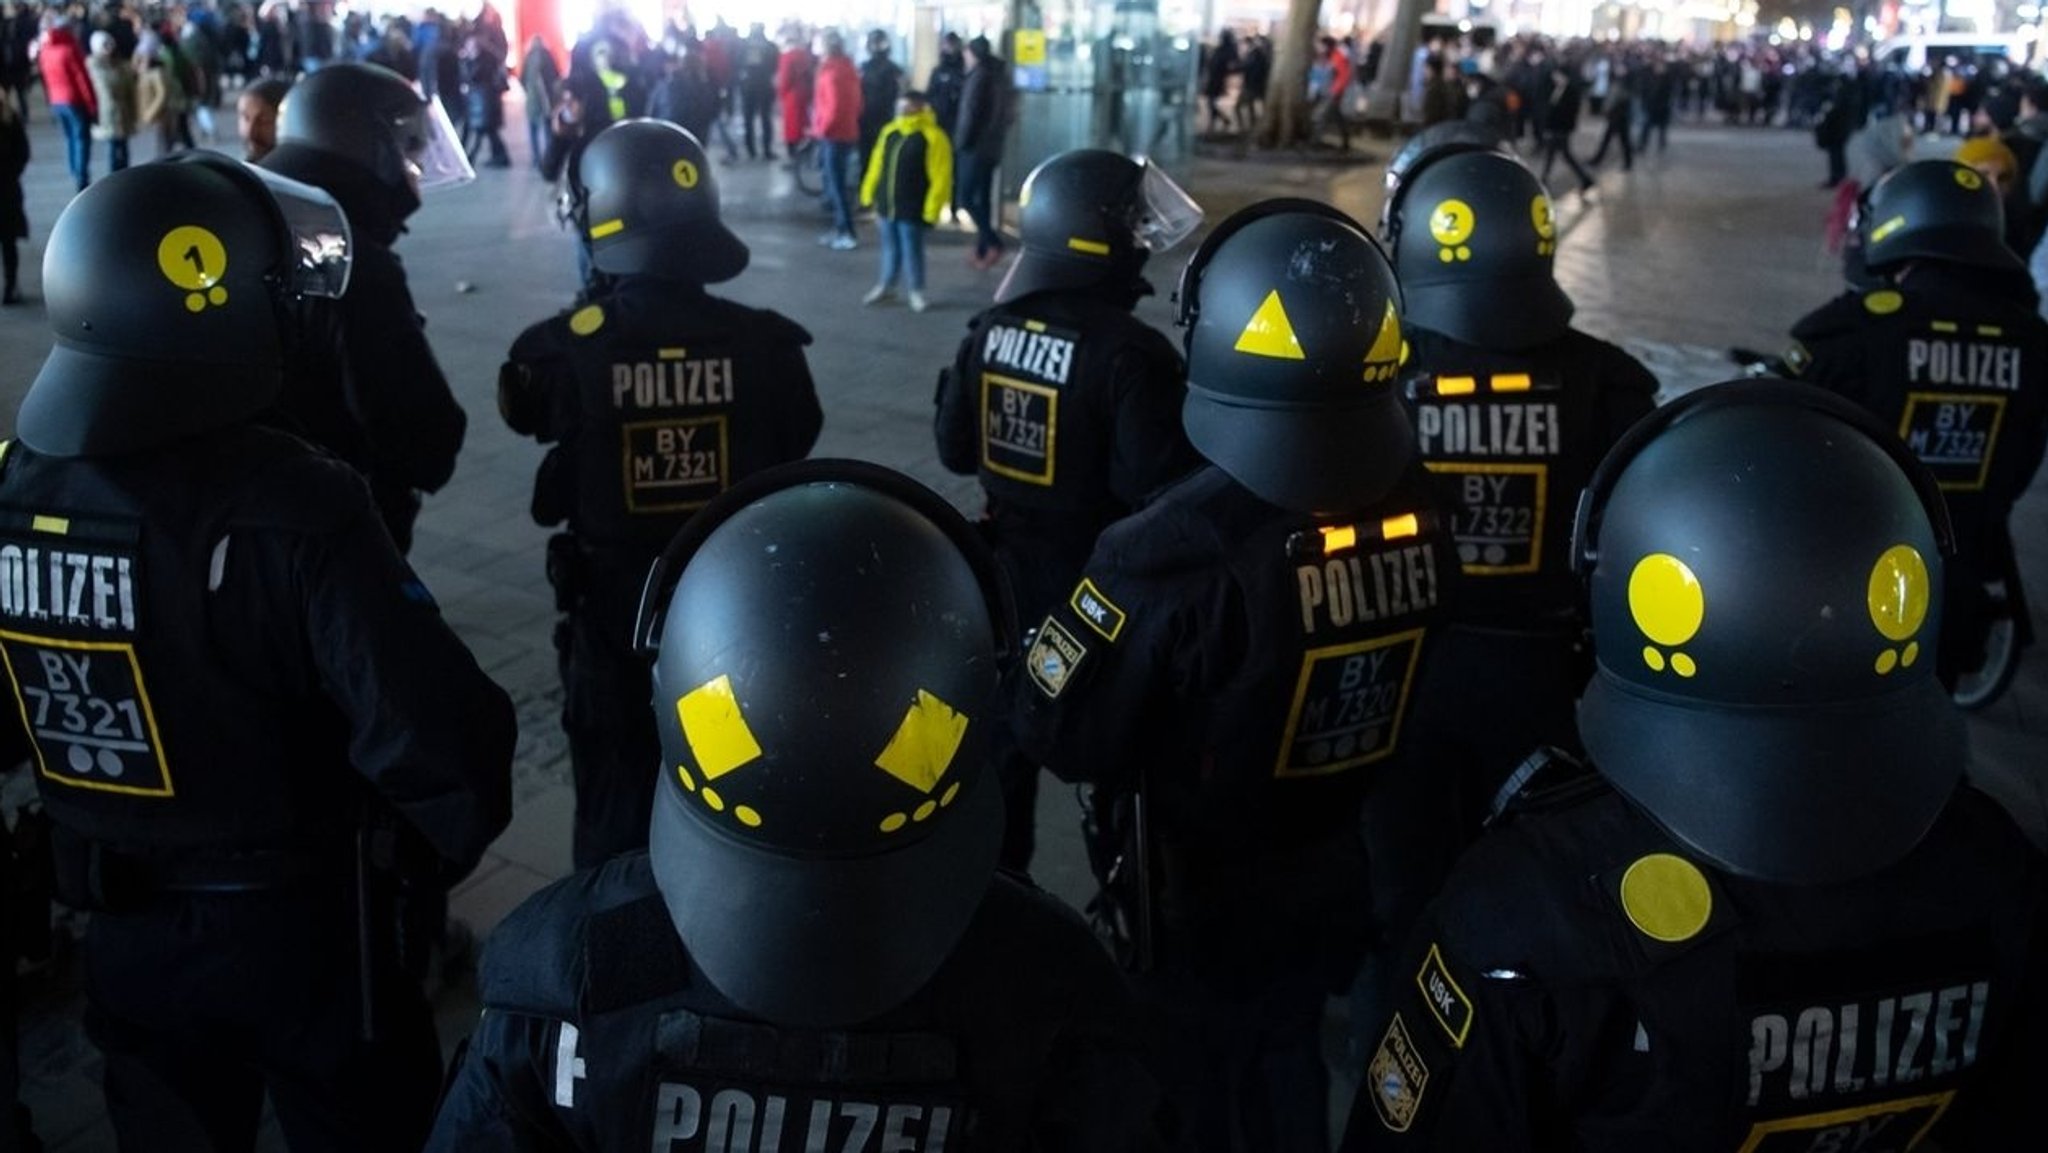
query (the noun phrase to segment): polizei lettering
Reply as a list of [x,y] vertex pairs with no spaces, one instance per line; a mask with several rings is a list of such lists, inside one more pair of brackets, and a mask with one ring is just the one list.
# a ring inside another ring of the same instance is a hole
[[1554,402],[1505,403],[1495,402],[1482,404],[1424,404],[1417,409],[1416,426],[1421,453],[1426,457],[1457,456],[1501,456],[1524,457],[1555,456],[1562,453],[1561,427]]
[[684,1083],[661,1082],[656,1095],[651,1150],[660,1153],[944,1153],[955,1125],[954,1108],[941,1104],[917,1104],[785,1096],[742,1088],[706,1090]]
[[612,364],[612,398],[615,408],[653,409],[726,404],[733,402],[733,371],[731,358],[701,359]]
[[1440,594],[1434,550],[1422,544],[1368,554],[1351,553],[1296,567],[1301,614],[1305,634],[1313,634],[1323,628],[1342,628],[1355,623],[1369,623],[1413,614],[1436,605]]
[[1975,1064],[1989,998],[1989,982],[1980,981],[1858,1003],[1812,1006],[1793,1013],[1761,1013],[1752,1018],[1748,1102],[1753,1107],[1766,1099],[1799,1101],[1831,1094],[1851,1094],[1948,1076]]
[[2021,386],[2021,351],[2018,347],[1990,345],[1954,340],[1916,339],[1908,342],[1908,379],[1914,383],[2018,392]]
[[10,544],[0,545],[0,615],[23,621],[49,623],[108,631],[135,632],[136,623],[131,561],[129,557]]
[[1066,383],[1073,366],[1075,341],[1062,337],[999,324],[991,327],[985,336],[982,354],[985,365],[1002,367],[1038,380],[1061,385]]

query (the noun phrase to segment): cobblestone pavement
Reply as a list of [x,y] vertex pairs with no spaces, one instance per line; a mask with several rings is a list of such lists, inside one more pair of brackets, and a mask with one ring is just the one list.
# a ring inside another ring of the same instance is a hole
[[[514,822],[480,869],[454,894],[454,912],[482,935],[532,890],[567,871],[571,803],[550,634],[555,614],[542,574],[543,532],[527,518],[528,485],[541,451],[504,430],[494,411],[495,368],[517,330],[565,305],[574,287],[570,239],[554,222],[553,196],[516,150],[520,165],[431,199],[400,246],[435,345],[472,422],[455,481],[427,502],[412,559],[484,666],[516,699],[520,726]],[[1824,163],[1805,133],[1678,126],[1668,153],[1644,157],[1630,174],[1607,167],[1593,198],[1560,197],[1561,277],[1578,303],[1581,327],[1624,344],[1653,367],[1670,395],[1732,375],[1728,347],[1778,348],[1790,321],[1834,292],[1838,281],[1817,240],[1828,197],[1815,187]],[[716,168],[729,218],[754,250],[751,270],[724,291],[741,301],[783,309],[817,336],[810,357],[827,415],[818,453],[875,459],[907,471],[971,508],[975,486],[938,467],[929,431],[934,376],[1001,275],[967,268],[968,235],[942,228],[929,243],[931,312],[858,306],[878,259],[868,227],[856,252],[829,252],[813,243],[827,222],[776,164],[745,162]],[[50,1147],[67,1153],[112,1148],[95,1081],[97,1059],[75,1024],[78,998],[62,976],[29,987],[24,1038],[25,1096]],[[1184,182],[1217,221],[1236,207],[1273,194],[1321,197],[1370,222],[1379,208],[1380,166],[1213,158],[1196,161]],[[2048,682],[2038,658],[2010,697],[1973,724],[1984,779],[2040,832]],[[39,111],[27,195],[35,236],[25,254],[25,292],[38,301],[40,244],[68,194],[59,137]],[[11,432],[11,416],[50,343],[39,305],[0,310],[0,432]],[[1086,874],[1067,791],[1049,787],[1041,795],[1040,883],[1073,900],[1085,894]],[[2017,515],[2024,566],[2048,601],[2048,508],[2037,490]],[[461,985],[440,998],[444,1036],[451,1046],[474,1018],[473,996]],[[1159,292],[1140,313],[1165,328],[1172,284],[1191,245],[1152,269]]]

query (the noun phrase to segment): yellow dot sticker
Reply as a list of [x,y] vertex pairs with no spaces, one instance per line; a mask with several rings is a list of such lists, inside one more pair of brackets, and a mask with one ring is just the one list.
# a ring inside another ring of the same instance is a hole
[[[1875,315],[1888,315],[1896,312],[1904,305],[1903,297],[1899,292],[1892,290],[1880,290],[1868,294],[1864,297],[1863,304],[1867,311]],[[1874,235],[1872,239],[1879,239]]]
[[678,186],[685,189],[690,189],[696,186],[699,180],[699,171],[693,163],[686,159],[678,159],[674,164],[671,171],[672,177]]
[[1441,244],[1451,248],[1463,243],[1472,236],[1475,220],[1473,210],[1466,202],[1455,198],[1442,201],[1434,209],[1429,218],[1430,234]]
[[885,833],[892,833],[901,829],[908,823],[908,815],[899,812],[889,814],[882,819],[879,826],[881,831]]
[[741,824],[751,827],[759,827],[762,823],[762,819],[758,812],[749,806],[743,805],[737,805],[734,809],[734,814]]
[[571,316],[569,322],[570,331],[578,336],[588,336],[598,331],[605,322],[605,314],[603,308],[593,304],[580,309]]
[[1871,621],[1880,633],[1890,641],[1903,641],[1913,636],[1925,621],[1931,594],[1929,571],[1921,555],[1911,546],[1900,544],[1887,549],[1878,559],[1870,573],[1867,588],[1867,603]]
[[1712,893],[1704,874],[1692,863],[1674,854],[1648,854],[1629,865],[1620,882],[1620,901],[1628,920],[1643,934],[1663,943],[1677,943],[1691,939],[1707,926],[1712,913]]
[[1546,241],[1555,239],[1555,224],[1552,204],[1547,195],[1539,193],[1531,201],[1531,214],[1532,222],[1539,238]]
[[212,288],[224,277],[228,258],[223,243],[212,231],[195,225],[186,225],[171,229],[160,241],[157,253],[158,266],[163,275],[178,288],[196,291]]
[[1677,557],[1660,553],[1645,557],[1637,563],[1630,577],[1628,592],[1630,608],[1634,621],[1646,637],[1659,645],[1674,646],[1687,642],[1698,632],[1704,617],[1704,594],[1695,574]]
[[1981,174],[1973,169],[1959,166],[1952,171],[1957,184],[1968,190],[1975,191],[1982,188],[1984,184]]

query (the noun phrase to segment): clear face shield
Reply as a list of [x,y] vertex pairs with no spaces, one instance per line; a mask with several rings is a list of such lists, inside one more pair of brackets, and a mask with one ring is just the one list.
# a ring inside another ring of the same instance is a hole
[[1196,230],[1203,218],[1202,208],[1163,170],[1146,160],[1143,164],[1140,191],[1143,206],[1134,227],[1134,238],[1141,247],[1154,254],[1169,250]]
[[471,183],[475,178],[475,172],[443,105],[437,100],[425,100],[416,116],[408,116],[397,125],[398,137],[406,159],[409,174],[413,176],[421,193]]
[[334,199],[322,190],[248,164],[242,167],[264,184],[278,206],[290,238],[294,256],[285,272],[284,290],[293,295],[332,298],[342,297],[349,283],[353,253],[352,233],[345,215]]

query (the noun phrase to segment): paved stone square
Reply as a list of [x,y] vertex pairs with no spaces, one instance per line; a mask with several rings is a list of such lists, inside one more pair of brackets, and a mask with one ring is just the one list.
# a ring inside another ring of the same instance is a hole
[[[479,661],[516,699],[520,726],[513,825],[454,896],[454,912],[482,935],[525,895],[568,870],[569,790],[551,634],[555,615],[542,570],[543,531],[527,515],[531,476],[542,450],[503,428],[493,400],[497,365],[517,331],[567,304],[575,285],[571,238],[556,222],[553,193],[525,161],[523,132],[507,131],[518,165],[430,199],[399,246],[436,349],[472,422],[454,482],[427,502],[412,560]],[[1836,291],[1840,281],[1818,238],[1829,195],[1817,189],[1824,159],[1802,132],[1678,125],[1667,153],[1643,157],[1630,174],[1607,166],[1594,197],[1560,196],[1561,278],[1579,305],[1578,324],[1641,355],[1672,394],[1735,374],[1725,355],[1731,345],[1777,350],[1791,321]],[[928,243],[930,312],[857,304],[877,272],[873,228],[864,224],[860,249],[835,253],[814,243],[828,221],[776,164],[744,162],[716,167],[728,218],[754,251],[751,270],[721,291],[744,302],[783,310],[816,336],[809,357],[827,416],[817,454],[865,458],[904,469],[971,510],[976,486],[939,468],[930,436],[933,386],[973,311],[987,303],[1002,271],[971,271],[969,234],[942,228]],[[76,1026],[77,995],[62,984],[31,987],[24,1032],[25,1097],[50,1148],[70,1152],[112,1148],[96,1084],[96,1057]],[[50,343],[40,307],[40,244],[69,194],[61,140],[40,109],[32,127],[36,156],[26,180],[34,236],[24,254],[27,306],[0,310],[0,433],[11,432],[14,411]],[[1226,150],[1192,165],[1182,181],[1215,220],[1266,195],[1326,199],[1370,223],[1379,211],[1380,166],[1232,159]],[[1972,724],[1981,778],[2039,832],[2048,827],[2042,788],[2048,759],[2048,659],[2037,654],[2012,694]],[[1042,791],[1039,882],[1073,901],[1089,888],[1069,791],[1051,786]],[[2048,506],[2037,485],[2015,522],[2026,574],[2048,601]],[[1153,324],[1168,326],[1168,297],[1192,243],[1151,269],[1159,293],[1139,310]],[[474,999],[461,988],[441,999],[444,1038],[451,1046],[473,1019]]]

